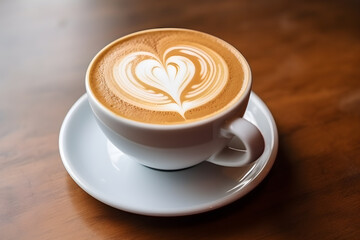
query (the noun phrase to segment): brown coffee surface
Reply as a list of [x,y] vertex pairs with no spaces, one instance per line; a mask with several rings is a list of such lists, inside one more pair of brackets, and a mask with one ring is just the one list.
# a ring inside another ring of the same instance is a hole
[[100,103],[117,115],[135,121],[156,124],[178,124],[198,121],[212,116],[228,108],[241,97],[249,81],[249,70],[243,57],[235,48],[223,41],[213,36],[196,31],[180,29],[156,29],[135,33],[119,39],[105,47],[93,60],[88,69],[87,76],[91,90]]

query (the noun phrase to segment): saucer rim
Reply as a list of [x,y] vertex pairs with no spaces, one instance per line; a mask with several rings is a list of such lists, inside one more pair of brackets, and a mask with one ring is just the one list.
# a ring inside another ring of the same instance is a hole
[[83,190],[96,199],[112,207],[125,211],[141,215],[169,217],[178,216],[184,216],[197,214],[217,209],[227,205],[243,197],[254,189],[263,181],[270,171],[275,161],[278,149],[278,133],[275,121],[270,111],[264,102],[252,91],[250,95],[257,107],[261,108],[266,118],[266,121],[270,123],[272,136],[270,149],[270,153],[261,169],[257,170],[257,173],[247,185],[240,190],[218,199],[201,204],[191,206],[186,208],[171,210],[167,209],[152,211],[148,209],[140,209],[136,207],[127,206],[120,203],[114,203],[103,197],[101,192],[89,186],[86,180],[82,180],[81,176],[77,176],[76,169],[72,168],[69,154],[65,148],[65,143],[66,135],[70,134],[67,130],[68,126],[71,122],[71,119],[79,108],[86,104],[87,94],[83,94],[72,106],[66,115],[60,129],[59,140],[59,150],[62,162],[65,168],[71,177]]

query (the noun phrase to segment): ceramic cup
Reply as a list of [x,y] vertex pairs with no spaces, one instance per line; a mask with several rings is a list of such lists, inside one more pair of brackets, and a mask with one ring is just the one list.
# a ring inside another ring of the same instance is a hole
[[[264,151],[264,139],[257,127],[242,117],[246,109],[251,91],[251,73],[250,68],[244,57],[240,53],[245,70],[248,83],[244,92],[239,99],[226,109],[205,119],[188,123],[171,125],[164,125],[145,123],[128,119],[120,116],[114,113],[107,108],[95,97],[94,93],[89,84],[89,70],[94,61],[90,63],[86,76],[86,90],[91,108],[99,126],[110,142],[116,147],[139,163],[152,168],[164,170],[175,170],[187,168],[206,161],[225,166],[241,166],[257,160]],[[230,150],[225,147],[234,136],[240,139],[245,148],[245,152],[238,152],[235,154],[220,154],[225,149]]]

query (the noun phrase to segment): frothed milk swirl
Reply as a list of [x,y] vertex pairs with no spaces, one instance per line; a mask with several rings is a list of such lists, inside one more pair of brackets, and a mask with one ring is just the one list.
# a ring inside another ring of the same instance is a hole
[[196,31],[180,29],[158,29],[140,32],[121,38],[104,48],[94,59],[88,70],[87,74],[92,92],[103,105],[119,116],[136,121],[155,124],[176,124],[192,122],[207,118],[227,108],[241,97],[242,93],[246,86],[249,73],[244,64],[243,58],[239,52],[231,46],[218,38]]

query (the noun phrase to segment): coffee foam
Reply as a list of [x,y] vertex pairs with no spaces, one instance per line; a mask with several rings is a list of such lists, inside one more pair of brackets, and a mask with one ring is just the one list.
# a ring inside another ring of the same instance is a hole
[[99,101],[116,114],[129,119],[142,122],[158,124],[173,124],[191,122],[211,116],[225,108],[240,97],[244,87],[244,71],[239,59],[239,53],[221,40],[209,35],[194,31],[174,29],[160,29],[150,31],[140,32],[118,40],[106,47],[94,60],[89,70],[89,81],[91,89]]

